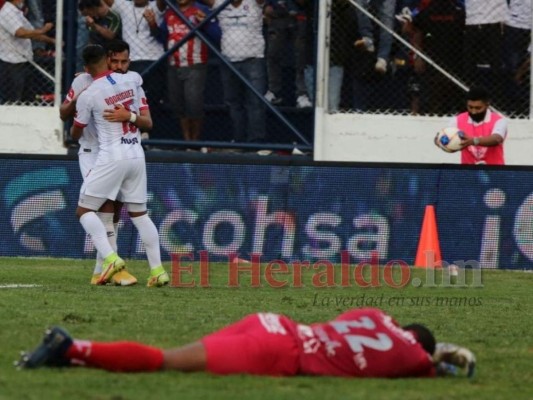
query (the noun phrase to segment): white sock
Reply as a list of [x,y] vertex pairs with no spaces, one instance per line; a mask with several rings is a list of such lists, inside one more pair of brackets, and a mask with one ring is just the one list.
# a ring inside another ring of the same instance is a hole
[[[97,214],[100,219],[104,225],[106,229],[108,239],[112,247],[115,252],[117,251],[116,242],[114,239],[113,213],[98,212]],[[93,274],[101,274],[104,257],[97,250],[96,262]]]
[[117,251],[116,240],[115,235],[115,231],[113,222],[113,218],[114,214],[112,213],[108,213],[98,212],[98,215],[105,227],[109,243],[115,252]]
[[87,234],[89,234],[97,250],[104,258],[108,256],[114,252],[108,240],[106,230],[102,222],[98,217],[95,212],[91,211],[84,214],[80,217],[80,222]]
[[162,265],[160,251],[159,235],[156,227],[147,214],[130,219],[133,223],[138,231],[145,248],[149,265],[151,269],[153,269]]

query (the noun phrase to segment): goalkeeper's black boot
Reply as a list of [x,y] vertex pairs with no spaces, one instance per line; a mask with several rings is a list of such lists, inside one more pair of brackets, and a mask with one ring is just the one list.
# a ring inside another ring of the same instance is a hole
[[46,330],[42,342],[31,352],[22,352],[21,355],[20,360],[15,362],[15,367],[23,369],[31,369],[38,368],[42,366],[58,367],[70,365],[70,362],[64,357],[67,351],[73,343],[73,340],[67,331],[59,327],[52,327]]

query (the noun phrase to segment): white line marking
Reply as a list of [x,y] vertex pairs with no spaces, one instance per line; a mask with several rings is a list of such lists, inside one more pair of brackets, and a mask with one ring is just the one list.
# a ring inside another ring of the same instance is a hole
[[31,288],[42,287],[42,285],[32,284],[2,284],[4,285],[0,285],[0,289],[23,288]]

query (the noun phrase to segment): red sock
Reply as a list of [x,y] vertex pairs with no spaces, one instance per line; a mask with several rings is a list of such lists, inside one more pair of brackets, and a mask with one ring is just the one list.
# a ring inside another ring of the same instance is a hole
[[74,340],[73,344],[67,351],[66,356],[74,364],[80,364],[91,367],[120,372],[149,372],[159,370],[163,364],[163,353],[160,349],[135,342],[111,342],[107,343],[78,340]]

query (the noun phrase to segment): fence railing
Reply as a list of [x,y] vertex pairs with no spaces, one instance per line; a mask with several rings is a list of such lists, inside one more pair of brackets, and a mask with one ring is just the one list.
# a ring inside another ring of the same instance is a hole
[[[122,0],[102,0],[95,9],[90,1],[67,0],[58,3],[47,0],[26,0],[27,11],[22,13],[8,0],[0,11],[0,69],[3,78],[0,84],[0,103],[42,107],[56,105],[63,99],[76,72],[81,70],[80,51],[87,43],[102,41],[100,25],[131,43],[131,69],[143,74],[155,126],[145,144],[155,147],[185,149],[214,148],[269,149],[312,149],[314,122],[315,81],[327,83],[317,89],[327,91],[327,111],[332,112],[376,114],[446,116],[464,108],[464,90],[473,85],[484,85],[491,91],[493,106],[511,118],[532,118],[530,73],[531,3],[501,0],[499,5],[483,8],[483,1],[438,0],[426,1],[398,0],[327,0],[331,19],[318,14],[318,1],[268,1],[260,8],[254,0],[244,0],[242,8],[226,0],[206,0],[213,8],[202,8],[195,3],[182,9],[172,1]],[[9,28],[19,26],[34,33],[15,39]],[[317,27],[320,22],[328,23],[326,36],[317,42]],[[316,65],[317,53],[328,53],[329,65]],[[73,143],[65,129],[65,144]],[[153,15],[155,22],[150,28],[149,15]],[[115,20],[120,21],[120,28],[112,28]],[[47,22],[54,22],[55,28],[48,29]]]

